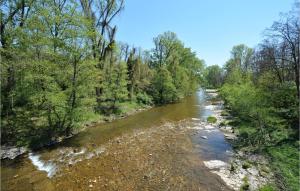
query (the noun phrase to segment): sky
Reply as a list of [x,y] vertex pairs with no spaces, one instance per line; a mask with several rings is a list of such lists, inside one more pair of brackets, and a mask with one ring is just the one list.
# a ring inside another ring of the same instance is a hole
[[216,64],[222,66],[230,57],[230,51],[234,45],[243,43],[250,47],[255,47],[263,38],[263,33],[266,28],[271,26],[273,22],[279,19],[279,14],[290,11],[295,0],[125,0],[125,8],[115,20],[118,29],[116,36],[116,40],[127,43],[132,46],[139,47],[145,50],[149,50],[154,47],[153,38],[164,32],[169,31],[175,32],[180,40],[184,43],[186,47],[189,47],[196,52],[198,57],[205,60],[206,65],[212,65]]

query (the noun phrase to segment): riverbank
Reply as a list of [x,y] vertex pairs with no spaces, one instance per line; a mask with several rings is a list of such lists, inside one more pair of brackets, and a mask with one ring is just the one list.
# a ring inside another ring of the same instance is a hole
[[[274,182],[274,175],[271,171],[268,160],[263,155],[255,154],[249,152],[245,152],[240,149],[235,149],[230,161],[228,163],[218,160],[205,161],[204,164],[214,173],[220,176],[223,181],[230,187],[235,190],[258,190],[266,185]],[[218,128],[224,132],[224,137],[232,143],[233,143],[240,138],[238,132],[234,127],[229,125],[228,120],[233,119],[228,112],[224,110],[223,101],[219,99],[217,91],[209,90],[207,95],[210,95],[211,104],[207,107],[211,107],[214,112],[212,116],[217,119],[216,123],[210,124],[213,126]]]
[[[72,135],[67,137],[59,137],[56,139],[46,143],[41,144],[38,148],[34,148],[37,149],[41,149],[39,148],[50,146],[61,142],[66,139],[70,138],[76,135],[81,132],[85,131],[88,128],[92,128],[98,125],[105,124],[103,123],[108,123],[134,115],[140,112],[145,111],[152,108],[154,106],[146,105],[137,105],[131,108],[127,108],[123,109],[126,111],[118,115],[114,114],[107,116],[98,116],[97,119],[94,118],[81,124],[80,127],[73,130]],[[30,151],[30,148],[25,146],[24,146],[23,146],[1,145],[1,151],[0,153],[1,159],[14,159],[18,156],[21,155]]]

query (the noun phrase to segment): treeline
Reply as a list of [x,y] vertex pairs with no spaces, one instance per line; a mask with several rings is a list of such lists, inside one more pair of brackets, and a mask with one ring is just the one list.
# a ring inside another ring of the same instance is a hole
[[206,69],[207,80],[210,85],[219,88],[221,95],[224,99],[227,106],[232,115],[238,118],[231,122],[235,126],[239,136],[236,146],[252,152],[259,152],[267,154],[269,157],[275,172],[277,188],[280,190],[299,190],[299,53],[300,36],[299,5],[297,3],[292,12],[282,16],[280,21],[275,22],[271,27],[266,30],[266,38],[254,49],[250,48],[245,45],[240,45],[234,46],[231,52],[231,57],[222,69],[216,65]]
[[114,19],[124,8],[124,0],[36,0],[18,0],[14,1],[4,0],[1,4],[1,120],[1,143],[37,146],[41,142],[53,140],[61,136],[70,136],[75,128],[79,127],[85,122],[92,119],[98,119],[103,115],[120,114],[126,112],[126,108],[138,107],[154,104],[163,104],[177,101],[181,98],[192,93],[198,87],[203,63],[190,48],[186,48],[173,32],[163,33],[154,39],[154,49],[145,52],[135,47],[131,47],[125,43],[119,43],[114,40],[118,28],[112,24]]

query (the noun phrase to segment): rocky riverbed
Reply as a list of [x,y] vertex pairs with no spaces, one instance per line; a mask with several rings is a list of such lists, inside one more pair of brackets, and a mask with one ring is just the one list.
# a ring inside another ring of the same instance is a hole
[[189,137],[191,132],[188,128],[191,122],[185,121],[175,124],[169,123],[162,126],[144,131],[137,131],[132,134],[125,135],[109,142],[105,146],[105,151],[101,154],[92,158],[87,161],[84,160],[72,165],[65,166],[54,178],[58,190],[63,190],[67,188],[74,190],[82,190],[86,189],[93,190],[117,190],[121,188],[124,190],[216,190],[230,190],[230,188],[217,176],[210,172],[205,168],[201,159],[193,149],[193,144]]

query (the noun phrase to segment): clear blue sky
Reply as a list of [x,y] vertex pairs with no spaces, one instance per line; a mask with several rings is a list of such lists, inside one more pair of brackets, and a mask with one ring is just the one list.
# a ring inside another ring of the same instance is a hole
[[205,60],[207,66],[215,64],[223,65],[230,56],[230,51],[233,46],[242,43],[252,47],[258,44],[263,39],[262,32],[279,18],[279,13],[290,11],[295,0],[125,0],[125,8],[121,14],[116,18],[116,22],[118,29],[116,37],[118,41],[126,42],[130,45],[134,45],[143,49],[149,49],[153,48],[153,37],[166,31],[174,31],[187,47],[191,47],[193,51],[197,52],[198,57]]

